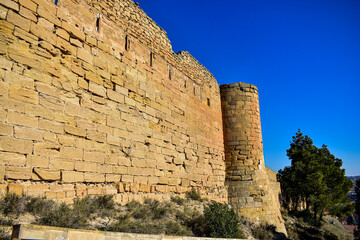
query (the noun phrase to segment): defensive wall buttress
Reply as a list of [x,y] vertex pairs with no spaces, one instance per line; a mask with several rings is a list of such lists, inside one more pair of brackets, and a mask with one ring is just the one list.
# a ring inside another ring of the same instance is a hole
[[256,221],[274,223],[280,231],[285,231],[278,204],[276,183],[270,181],[264,166],[258,97],[256,87],[241,83],[219,86],[212,74],[187,52],[174,53],[166,33],[137,6],[131,0],[0,0],[0,191],[54,198],[69,202],[75,197],[98,194],[114,194],[116,200],[123,203],[146,198],[169,199],[171,195],[178,194],[182,195],[192,188],[198,189],[203,197],[230,203],[239,213]]

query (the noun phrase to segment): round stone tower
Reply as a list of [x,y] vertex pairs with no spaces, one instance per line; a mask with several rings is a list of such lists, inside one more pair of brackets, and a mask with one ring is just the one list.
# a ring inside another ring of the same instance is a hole
[[278,198],[278,194],[274,193],[271,187],[266,171],[264,162],[260,115],[258,92],[257,88],[253,85],[242,83],[220,85],[224,131],[225,157],[226,167],[226,183],[228,190],[229,203],[239,214],[256,222],[272,224],[276,226],[278,231],[286,233],[284,222],[281,216]]

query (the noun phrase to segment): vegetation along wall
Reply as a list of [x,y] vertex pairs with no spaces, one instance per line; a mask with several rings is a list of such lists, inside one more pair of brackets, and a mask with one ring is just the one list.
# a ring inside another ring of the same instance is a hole
[[[183,194],[193,188],[199,189],[203,197],[232,204],[239,212],[258,220],[281,225],[282,220],[275,202],[276,194],[271,189],[264,167],[257,90],[246,91],[231,85],[223,87],[225,94],[221,103],[220,88],[212,74],[187,52],[174,53],[165,31],[154,22],[131,0],[51,0],[0,0],[0,176],[2,191],[54,198],[70,202],[75,197],[97,194],[114,194],[117,201],[124,203],[145,198],[168,199],[173,194]],[[245,111],[249,108],[258,115],[237,120],[241,115],[226,107],[234,104]],[[233,99],[233,89],[244,93],[242,99]],[[225,128],[230,130],[223,134],[223,118]],[[246,85],[245,89],[256,89],[250,85]],[[239,149],[243,152],[234,160]],[[246,129],[238,128],[243,123]],[[258,170],[263,175],[259,180]]]

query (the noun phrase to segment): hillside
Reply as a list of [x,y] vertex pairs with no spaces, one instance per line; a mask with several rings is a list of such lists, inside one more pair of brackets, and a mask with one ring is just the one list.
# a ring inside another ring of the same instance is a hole
[[349,195],[349,196],[352,201],[356,201],[357,200],[357,196],[354,189],[355,183],[357,179],[360,179],[360,176],[348,176],[348,179],[352,181],[354,185],[352,189],[350,190]]

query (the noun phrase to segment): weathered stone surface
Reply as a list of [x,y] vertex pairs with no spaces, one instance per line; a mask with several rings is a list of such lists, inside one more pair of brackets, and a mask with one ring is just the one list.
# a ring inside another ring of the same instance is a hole
[[62,171],[61,176],[62,181],[66,183],[84,182],[84,173],[80,172],[70,171]]
[[33,149],[33,145],[32,141],[28,140],[15,139],[15,138],[8,136],[0,136],[0,150],[5,151],[11,152],[28,154],[32,153]]
[[53,170],[38,168],[34,168],[34,172],[38,175],[41,180],[50,181],[55,181],[60,180],[61,176],[60,175],[60,171],[58,170]]
[[[187,52],[174,53],[165,31],[158,26],[137,6],[130,0],[100,2],[94,5],[87,1],[62,0],[57,6],[52,2],[40,0],[1,0],[0,5],[0,99],[0,170],[4,169],[3,179],[15,180],[21,186],[26,185],[26,190],[16,190],[19,194],[24,193],[31,195],[66,200],[91,194],[115,194],[117,201],[125,203],[134,199],[140,200],[146,197],[168,199],[170,194],[183,194],[193,187],[200,188],[204,197],[233,204],[243,215],[252,217],[260,215],[259,220],[272,223],[278,214],[271,197],[271,186],[276,189],[275,181],[270,184],[263,169],[261,134],[257,89],[250,85],[239,83],[220,92],[218,84],[212,74]],[[95,29],[98,12],[105,13],[100,24],[100,32]],[[230,150],[224,151],[224,138]],[[235,163],[226,171],[224,170],[229,163]],[[221,106],[230,107],[222,113]],[[237,116],[240,110],[244,113]]]
[[263,152],[261,129],[259,106],[258,92],[256,87],[252,85],[243,83],[236,83],[221,86],[221,91],[222,105],[224,116],[224,125],[226,126],[224,130],[226,147],[225,158],[228,166],[227,171],[227,178],[229,186],[234,186],[229,188],[229,201],[238,213],[254,221],[266,222],[275,225],[279,231],[287,233],[282,218],[278,201],[278,192],[274,192],[272,188],[275,185],[270,183],[265,167]]

